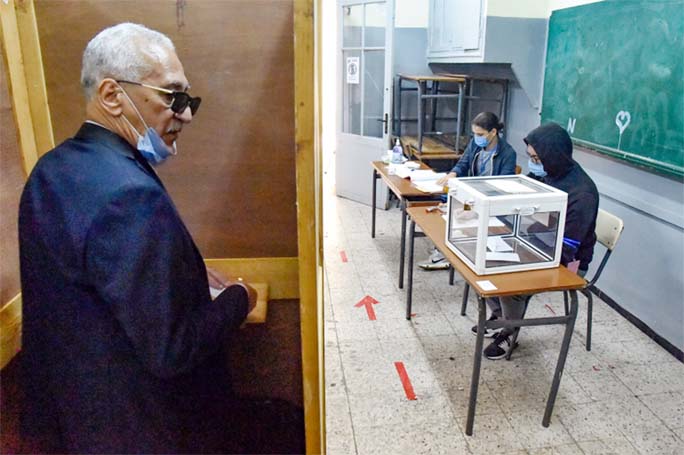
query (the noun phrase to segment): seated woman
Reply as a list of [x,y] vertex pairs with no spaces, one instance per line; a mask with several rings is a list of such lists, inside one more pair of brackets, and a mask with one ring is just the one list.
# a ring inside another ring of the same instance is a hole
[[[473,136],[466,148],[464,153],[452,170],[444,177],[436,182],[443,186],[450,178],[459,177],[503,175],[511,175],[515,173],[516,161],[516,152],[500,135],[504,126],[493,112],[482,112],[475,117],[470,125]],[[442,254],[436,248],[431,255],[429,260],[418,264],[422,269],[429,270],[447,269],[449,265]]]

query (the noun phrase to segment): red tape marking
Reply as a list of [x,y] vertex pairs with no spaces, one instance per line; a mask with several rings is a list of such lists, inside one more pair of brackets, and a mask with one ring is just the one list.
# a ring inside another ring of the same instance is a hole
[[373,307],[373,305],[379,302],[372,297],[367,295],[357,303],[353,306],[358,307],[365,306],[369,320],[373,321],[377,319]]
[[376,315],[373,308],[372,303],[371,305],[370,303],[366,305],[366,309],[369,320],[373,321],[376,320]]
[[414,390],[409,378],[403,362],[395,362],[394,364],[399,376],[403,386],[406,396],[408,400],[416,400],[417,398],[415,394]]
[[348,259],[344,250],[343,249],[340,253],[341,259],[343,263],[347,263],[348,261]]

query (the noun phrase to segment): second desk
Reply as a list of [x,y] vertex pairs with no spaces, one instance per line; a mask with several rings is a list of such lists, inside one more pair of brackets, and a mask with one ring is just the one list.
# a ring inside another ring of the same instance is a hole
[[[373,169],[372,176],[372,217],[371,236],[375,239],[376,209],[376,202],[377,180],[381,178],[399,201],[402,214],[402,219],[400,243],[400,254],[399,289],[403,288],[403,280],[405,260],[406,234],[406,225],[407,219],[406,212],[407,208],[412,202],[423,201],[439,201],[443,193],[425,193],[414,186],[409,179],[405,179],[395,175],[390,175],[388,171],[388,165],[381,161],[373,161],[371,164]],[[426,165],[420,162],[420,169],[431,169]]]

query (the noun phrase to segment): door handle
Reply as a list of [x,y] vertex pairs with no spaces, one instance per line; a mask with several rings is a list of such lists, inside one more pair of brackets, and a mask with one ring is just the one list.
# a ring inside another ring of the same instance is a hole
[[384,123],[384,134],[387,134],[388,132],[388,115],[386,112],[384,115],[384,119],[376,119],[376,121]]

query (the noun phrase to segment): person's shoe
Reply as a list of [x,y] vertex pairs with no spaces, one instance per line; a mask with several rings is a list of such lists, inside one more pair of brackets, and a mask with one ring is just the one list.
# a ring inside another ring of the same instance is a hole
[[449,268],[450,266],[449,262],[443,257],[441,260],[434,262],[430,260],[418,264],[418,266],[424,270],[430,271],[435,270],[444,270]]
[[440,262],[445,260],[444,256],[437,248],[433,248],[433,250],[430,256],[430,261],[434,263]]
[[418,264],[419,267],[425,270],[440,270],[449,269],[450,265],[444,256],[435,247],[430,256],[429,260]]
[[[495,329],[485,329],[484,336],[486,338],[492,338],[498,335],[503,329],[504,328],[499,328]],[[477,325],[476,325],[471,328],[471,333],[476,336],[477,334]],[[498,319],[499,318],[495,315],[493,314],[489,317],[488,321],[493,321]]]
[[503,333],[500,333],[489,346],[486,347],[483,352],[485,357],[491,360],[497,360],[505,357],[511,348],[511,337]]

